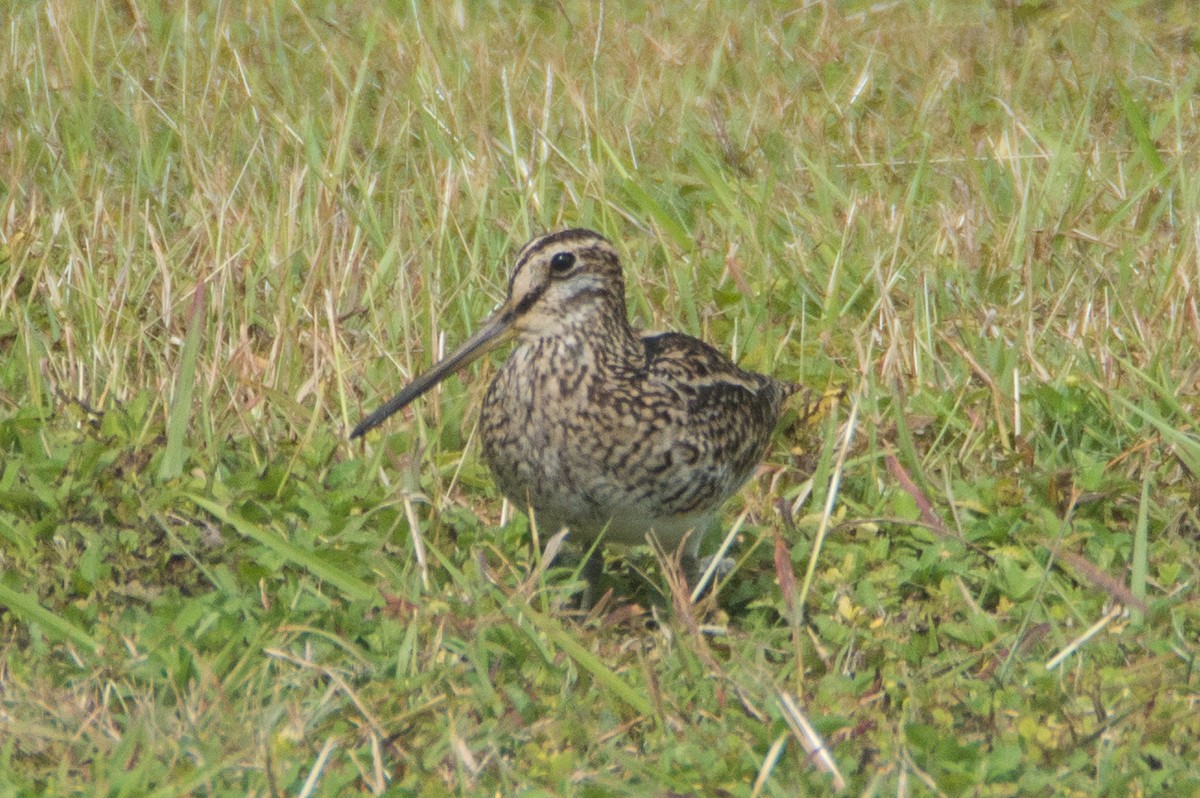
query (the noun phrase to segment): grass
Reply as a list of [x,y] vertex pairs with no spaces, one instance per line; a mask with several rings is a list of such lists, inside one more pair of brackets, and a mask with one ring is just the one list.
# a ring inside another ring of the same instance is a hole
[[[807,718],[854,795],[1184,795],[1198,793],[1200,496],[1198,252],[1200,245],[1200,26],[1187,2],[752,4],[739,12],[716,3],[200,4],[11,3],[0,21],[0,792],[22,795],[829,795],[835,780],[801,744]],[[762,473],[727,509],[725,529],[742,513],[733,574],[693,610],[671,589],[666,564],[643,552],[615,558],[608,569],[631,596],[581,620],[564,611],[572,576],[530,547],[527,522],[504,507],[477,455],[476,412],[495,360],[453,379],[361,446],[344,439],[350,425],[471,330],[503,293],[510,253],[533,234],[567,224],[603,230],[627,258],[630,313],[641,326],[699,334],[754,368],[847,396],[812,425],[790,410]]]

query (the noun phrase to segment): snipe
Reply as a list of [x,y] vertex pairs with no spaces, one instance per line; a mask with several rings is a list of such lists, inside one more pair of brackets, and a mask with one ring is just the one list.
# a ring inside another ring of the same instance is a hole
[[[480,426],[483,456],[503,494],[518,507],[532,510],[539,528],[549,534],[568,526],[573,538],[589,548],[601,534],[605,542],[637,544],[653,534],[666,550],[675,551],[686,536],[684,563],[694,573],[696,552],[713,513],[742,486],[763,457],[783,403],[798,387],[740,369],[714,348],[696,338],[676,333],[639,336],[627,322],[622,271],[617,252],[603,236],[589,230],[569,229],[535,238],[518,252],[505,301],[460,348],[419,377],[354,428],[350,438],[358,438],[455,371],[514,337],[518,343],[490,385],[483,401]],[[585,569],[591,586],[600,572],[595,556]]]

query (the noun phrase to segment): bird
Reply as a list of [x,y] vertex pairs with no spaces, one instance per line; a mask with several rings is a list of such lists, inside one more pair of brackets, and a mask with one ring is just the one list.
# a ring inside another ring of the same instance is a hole
[[511,340],[516,343],[483,396],[479,428],[482,456],[502,494],[550,535],[564,529],[590,553],[581,569],[586,580],[581,604],[586,607],[603,571],[596,544],[641,544],[652,538],[666,551],[678,552],[686,575],[695,580],[700,541],[719,508],[743,486],[764,458],[785,401],[801,386],[740,368],[713,346],[681,332],[639,333],[628,321],[622,263],[612,243],[598,232],[574,227],[541,235],[526,243],[516,255],[504,301],[459,348],[410,382],[406,387],[354,427],[349,438],[359,438],[455,372]]

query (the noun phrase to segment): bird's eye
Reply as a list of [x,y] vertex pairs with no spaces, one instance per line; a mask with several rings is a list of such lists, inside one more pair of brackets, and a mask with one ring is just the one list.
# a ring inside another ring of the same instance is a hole
[[557,275],[563,275],[567,273],[572,269],[576,262],[576,258],[573,253],[564,251],[556,253],[552,258],[550,262],[550,267],[552,272]]

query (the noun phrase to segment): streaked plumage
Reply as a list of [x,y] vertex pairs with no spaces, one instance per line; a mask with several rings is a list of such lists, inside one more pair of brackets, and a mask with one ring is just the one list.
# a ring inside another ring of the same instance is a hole
[[642,543],[651,531],[665,549],[674,550],[689,532],[685,554],[692,561],[711,516],[741,487],[763,457],[784,401],[798,387],[740,369],[708,343],[677,333],[640,336],[627,323],[622,267],[611,243],[595,232],[573,228],[535,238],[519,251],[505,302],[461,348],[417,379],[353,430],[351,437],[359,437],[449,374],[514,336],[517,344],[494,378],[483,400],[480,428],[484,458],[502,492],[519,508],[531,508],[544,535],[569,526],[572,538],[587,546],[603,533],[605,542]]

